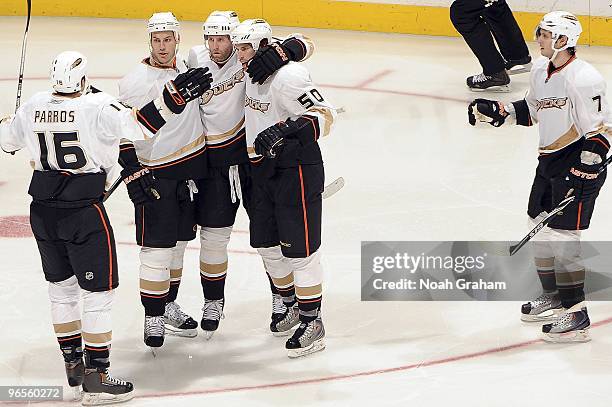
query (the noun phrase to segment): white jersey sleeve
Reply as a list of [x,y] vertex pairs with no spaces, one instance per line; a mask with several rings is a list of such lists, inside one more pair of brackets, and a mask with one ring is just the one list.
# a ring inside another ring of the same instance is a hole
[[591,65],[585,65],[581,70],[577,72],[573,82],[568,82],[568,95],[572,103],[572,114],[575,122],[581,135],[587,138],[599,134],[612,138],[612,121],[610,109],[606,95],[606,83],[603,77]]
[[319,133],[315,135],[315,140],[330,134],[331,129],[337,115],[336,111],[330,103],[313,84],[309,73],[306,68],[297,63],[290,63],[278,72],[272,89],[278,93],[279,101],[283,108],[292,115],[291,119],[296,119],[300,117],[313,121],[315,131]]
[[26,147],[26,143],[24,137],[24,132],[21,125],[23,110],[19,109],[16,115],[7,117],[0,122],[0,146],[3,151],[8,153],[12,153]]

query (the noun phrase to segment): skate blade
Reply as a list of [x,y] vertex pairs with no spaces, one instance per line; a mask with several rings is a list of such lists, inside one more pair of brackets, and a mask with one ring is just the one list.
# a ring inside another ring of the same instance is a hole
[[488,88],[482,89],[478,88],[474,88],[468,87],[471,91],[476,92],[484,92],[503,93],[507,93],[511,91],[511,90],[509,85],[501,85],[499,86],[492,86]]
[[576,342],[580,343],[583,342],[587,342],[591,340],[589,333],[589,328],[585,328],[587,329],[578,330],[560,334],[543,333],[543,337],[544,341],[551,343],[569,343]]
[[288,358],[297,358],[309,355],[310,354],[321,351],[325,349],[325,345],[324,338],[315,341],[309,346],[305,348],[299,349],[288,349]]
[[213,336],[216,331],[209,331],[203,330],[204,336],[207,341],[209,341]]
[[551,310],[541,314],[535,315],[521,314],[521,321],[526,322],[552,322],[556,320],[563,311],[561,308],[557,310]]
[[75,387],[71,387],[72,391],[72,399],[69,401],[77,402],[82,400],[83,396],[83,392],[81,386],[73,386]]
[[82,405],[85,406],[106,405],[120,403],[125,402],[130,400],[134,397],[134,393],[132,390],[131,392],[117,395],[106,393],[89,393],[85,392],[83,396]]
[[530,72],[532,65],[531,61],[530,63],[523,65],[516,65],[512,68],[506,71],[508,75],[512,75],[525,73]]
[[174,336],[181,337],[193,338],[197,336],[197,329],[180,329],[166,323],[165,328],[165,334],[168,335]]

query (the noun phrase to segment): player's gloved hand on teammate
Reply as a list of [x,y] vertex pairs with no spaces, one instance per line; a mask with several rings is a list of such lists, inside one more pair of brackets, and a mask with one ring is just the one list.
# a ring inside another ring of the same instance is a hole
[[121,172],[121,176],[127,188],[129,197],[135,205],[142,205],[160,199],[160,196],[156,188],[156,180],[152,172],[148,168],[142,167],[135,167],[131,166],[124,168]]
[[281,153],[286,141],[285,139],[291,136],[296,130],[296,121],[295,121],[289,119],[284,122],[277,123],[271,126],[259,133],[254,142],[255,152],[268,158],[274,158]]
[[174,80],[167,82],[162,91],[164,103],[172,113],[179,114],[184,110],[187,103],[198,98],[211,88],[212,79],[212,75],[207,67],[203,68],[191,68],[186,72],[179,74]]
[[471,126],[475,126],[477,122],[484,122],[496,127],[502,126],[508,114],[505,110],[501,102],[479,98],[470,103],[468,107],[468,120]]
[[250,60],[247,69],[247,71],[253,83],[263,84],[267,79],[279,69],[293,59],[292,54],[289,48],[280,43],[275,42],[260,48],[256,53],[254,57]]

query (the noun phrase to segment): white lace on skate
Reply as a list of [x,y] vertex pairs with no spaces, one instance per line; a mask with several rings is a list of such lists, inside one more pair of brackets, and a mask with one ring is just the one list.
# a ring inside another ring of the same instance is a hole
[[529,322],[554,321],[563,310],[557,294],[544,293],[535,299],[529,302],[531,309],[529,314],[521,314],[521,320],[525,322]]
[[285,307],[284,316],[280,321],[274,322],[272,323],[276,330],[272,330],[272,334],[275,336],[285,336],[289,335],[294,327],[299,324],[299,311],[297,303],[290,307]]
[[279,294],[273,294],[272,297],[272,313],[275,314],[283,314],[286,312],[287,308],[284,304],[282,298],[283,297]]
[[124,380],[119,379],[112,376],[110,374],[107,370],[105,373],[104,382],[114,385],[127,386],[128,382]]
[[164,321],[162,316],[146,316],[145,319],[145,337],[156,336],[164,336],[165,332]]
[[493,77],[488,76],[483,73],[475,75],[472,78],[472,82],[475,83],[479,83],[484,82],[487,80],[491,79]]
[[194,329],[186,328],[181,328],[186,321],[192,317],[183,312],[179,304],[173,301],[174,302],[167,303],[165,307],[164,321],[166,325],[166,332],[172,335],[184,337],[193,337],[197,336],[197,324]]
[[223,299],[219,300],[210,300],[206,299],[204,305],[202,309],[203,313],[202,319],[219,321],[219,320],[224,318],[223,309],[223,305],[224,301]]

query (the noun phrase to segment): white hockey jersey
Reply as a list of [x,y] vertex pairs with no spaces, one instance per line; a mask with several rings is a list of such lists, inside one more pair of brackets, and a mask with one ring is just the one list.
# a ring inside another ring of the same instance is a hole
[[559,150],[583,137],[587,138],[596,134],[607,135],[609,140],[612,136],[612,117],[606,97],[606,82],[596,69],[588,63],[573,56],[566,64],[553,70],[549,69],[549,59],[544,56],[535,62],[531,72],[530,81],[530,87],[526,99],[532,121],[538,123],[540,139],[539,146],[540,154],[548,154]]
[[105,93],[90,93],[77,97],[66,97],[47,91],[37,93],[19,108],[13,120],[0,123],[0,145],[5,152],[17,151],[25,147],[29,152],[36,171],[60,170],[72,173],[98,173],[104,170],[107,175],[107,185],[113,181],[120,169],[118,162],[120,138],[134,140],[143,139],[145,130],[138,124],[131,110],[119,103],[116,99]]
[[[213,79],[211,89],[202,96],[200,103],[200,110],[206,131],[207,148],[211,165],[231,165],[246,161],[247,157],[245,153],[245,99],[246,83],[252,83],[234,51],[226,63],[221,67],[215,62],[211,60],[209,50],[202,45],[193,47],[189,52],[188,63],[189,68],[200,67],[208,67],[212,73]],[[298,33],[289,35],[285,40],[293,38],[298,40],[304,51],[304,60],[309,58],[314,50],[314,45],[310,39]]]
[[251,159],[256,159],[260,157],[255,153],[253,145],[255,139],[260,132],[273,125],[288,118],[295,119],[304,115],[316,122],[315,126],[319,134],[315,135],[315,139],[326,136],[330,133],[333,124],[337,115],[336,111],[332,106],[322,95],[313,84],[308,70],[301,63],[290,62],[275,73],[262,85],[254,84],[248,80],[246,84],[245,115],[247,142],[247,150]]
[[[172,116],[164,126],[154,135],[149,133],[147,138],[134,143],[137,155],[141,163],[147,167],[155,169],[157,174],[163,177],[179,179],[202,178],[205,166],[204,159],[206,146],[205,133],[197,103],[189,103],[182,114]],[[177,58],[176,63],[176,68],[160,68],[151,66],[146,58],[135,69],[120,80],[119,85],[119,100],[131,106],[139,108],[160,96],[164,86],[167,82],[176,78],[179,73],[187,72],[187,66],[184,60]]]
[[[244,113],[245,79],[249,79],[244,71],[242,65],[238,60],[235,51],[222,67],[210,59],[209,50],[204,46],[196,46],[190,50],[188,60],[188,67],[209,67],[213,80],[210,90],[204,93],[200,100],[200,112],[206,131],[206,140],[210,162],[214,166],[220,166],[231,165],[246,161],[246,155],[244,151]],[[241,154],[244,155],[244,159],[240,159]]]

